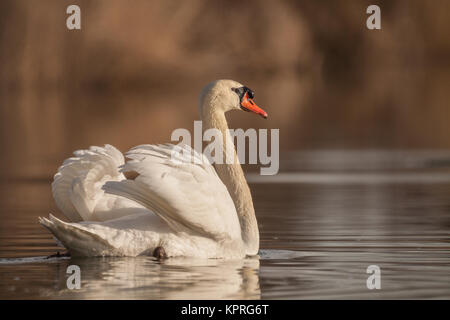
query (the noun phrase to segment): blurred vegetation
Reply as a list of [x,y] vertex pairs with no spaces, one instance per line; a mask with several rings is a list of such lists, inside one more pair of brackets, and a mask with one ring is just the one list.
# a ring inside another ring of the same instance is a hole
[[[327,148],[450,148],[450,106],[450,1],[441,0],[425,1],[410,0],[372,1],[357,0],[333,1],[229,1],[190,0],[186,1],[138,1],[98,0],[94,1],[42,0],[2,0],[0,6],[0,176],[45,177],[52,175],[60,164],[73,150],[96,144],[110,143],[125,151],[136,144],[168,142],[173,129],[182,127],[190,129],[197,118],[197,98],[199,90],[212,79],[231,78],[247,85],[256,92],[256,102],[270,114],[266,121],[247,113],[229,114],[232,127],[253,127],[280,128],[281,150]],[[82,15],[82,31],[71,31],[66,28],[66,7],[71,4],[79,4]],[[367,30],[365,10],[370,3],[381,6],[382,30]]]

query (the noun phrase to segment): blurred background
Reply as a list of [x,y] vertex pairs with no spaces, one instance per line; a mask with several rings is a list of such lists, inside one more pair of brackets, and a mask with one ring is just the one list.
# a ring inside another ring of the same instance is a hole
[[[446,0],[320,0],[186,0],[94,0],[1,0],[0,13],[0,298],[166,298],[175,295],[181,298],[353,298],[450,299],[448,283],[450,248],[450,1]],[[268,121],[244,111],[226,114],[231,128],[280,128],[280,175],[262,176],[256,173],[259,164],[245,168],[258,218],[261,241],[261,259],[254,265],[169,266],[150,260],[63,260],[53,263],[41,263],[42,258],[59,250],[49,232],[38,224],[38,216],[47,216],[49,212],[65,220],[52,198],[51,181],[58,167],[75,150],[110,143],[124,152],[137,144],[169,142],[173,129],[181,128],[193,129],[193,120],[198,120],[197,101],[201,88],[212,80],[225,78],[237,80],[256,91],[256,103],[269,113]],[[73,263],[82,265],[84,292],[66,290],[66,266]],[[383,290],[366,290],[366,267],[374,263],[383,267]],[[73,3],[81,7],[81,30],[66,29],[66,8]],[[368,30],[366,8],[374,3],[381,7],[381,30]],[[222,290],[222,283],[236,292]]]
[[[450,148],[450,21],[450,1],[370,1],[356,0],[334,1],[213,1],[201,0],[179,1],[117,1],[5,0],[0,2],[0,177],[38,178],[49,179],[64,160],[76,149],[109,143],[123,151],[142,143],[168,142],[172,131],[177,128],[192,128],[197,115],[197,100],[200,89],[211,80],[223,78],[235,79],[256,91],[256,102],[270,114],[267,121],[247,113],[229,113],[230,127],[280,128],[280,153],[296,150],[337,149],[405,150]],[[71,3],[81,6],[81,30],[68,30],[66,9]],[[371,3],[381,6],[381,30],[368,30],[366,9]]]

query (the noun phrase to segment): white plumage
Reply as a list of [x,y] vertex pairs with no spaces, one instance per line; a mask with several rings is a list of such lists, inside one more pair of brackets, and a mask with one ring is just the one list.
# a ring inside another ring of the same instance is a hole
[[72,222],[87,221],[103,221],[120,217],[131,213],[132,212],[136,213],[136,208],[145,209],[136,203],[125,198],[110,195],[105,193],[102,189],[103,184],[107,181],[120,181],[125,179],[125,176],[119,171],[119,167],[124,164],[124,157],[120,151],[110,145],[106,145],[103,147],[92,147],[88,150],[79,150],[74,152],[75,157],[66,159],[55,175],[52,185],[52,192],[57,205],[67,218]]
[[[40,218],[40,222],[74,255],[91,256],[132,256],[152,254],[156,248],[163,248],[167,257],[184,256],[210,258],[238,258],[257,253],[259,246],[259,234],[250,193],[239,163],[220,168],[217,172],[204,155],[198,153],[186,145],[160,145],[141,145],[130,150],[126,155],[129,160],[125,163],[123,154],[111,145],[76,151],[73,157],[66,160],[55,175],[52,190],[57,206],[71,222],[64,222],[51,215],[47,218]],[[202,118],[209,127],[216,126],[224,135],[228,134],[224,112],[234,109],[240,109],[240,99],[234,88],[243,86],[231,80],[219,80],[208,85],[202,94],[201,103]],[[133,180],[127,179],[122,172],[134,171],[139,175]]]
[[[48,228],[74,255],[93,256],[136,256],[142,254],[151,254],[156,247],[163,246],[168,256],[226,257],[235,255],[226,251],[240,242],[240,229],[235,207],[227,190],[206,157],[200,155],[188,146],[182,147],[203,163],[197,164],[177,153],[171,158],[172,150],[177,151],[180,146],[168,145],[143,145],[132,149],[126,154],[131,160],[124,165],[121,153],[112,146],[97,147],[75,152],[78,157],[67,159],[54,178],[53,193],[58,206],[68,218],[77,223],[66,223],[53,216],[41,219],[41,223]],[[140,175],[134,180],[127,180],[121,171],[135,171]],[[240,257],[244,252],[242,247],[238,251]],[[224,250],[218,249],[218,243]],[[78,221],[81,215],[82,221]]]

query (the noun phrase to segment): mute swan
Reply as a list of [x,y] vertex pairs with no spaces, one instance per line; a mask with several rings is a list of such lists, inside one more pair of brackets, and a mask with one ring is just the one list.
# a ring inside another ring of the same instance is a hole
[[[223,149],[224,157],[232,153],[234,164],[216,164],[215,169],[204,155],[196,152],[187,145],[177,146],[171,144],[159,145],[143,145],[132,148],[125,156],[131,160],[125,163],[123,154],[111,145],[75,151],[75,157],[66,159],[54,177],[52,190],[57,206],[71,222],[63,222],[50,214],[48,218],[39,218],[40,222],[75,256],[126,256],[153,255],[159,258],[181,256],[207,258],[242,258],[248,255],[257,255],[259,248],[259,232],[250,191],[237,157],[224,113],[231,110],[251,111],[267,118],[267,114],[253,102],[254,92],[240,83],[230,80],[218,80],[208,84],[200,94],[199,109],[204,129],[213,128],[220,130],[224,138]],[[139,175],[133,180],[126,179],[123,172],[135,172]],[[185,156],[189,152],[197,161]]]

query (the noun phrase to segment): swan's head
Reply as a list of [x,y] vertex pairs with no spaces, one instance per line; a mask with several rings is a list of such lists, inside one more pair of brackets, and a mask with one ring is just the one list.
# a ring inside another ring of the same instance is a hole
[[200,105],[201,113],[205,108],[214,109],[209,111],[217,111],[226,112],[232,110],[242,110],[255,113],[267,119],[267,113],[255,104],[253,100],[254,98],[254,92],[247,87],[233,80],[217,80],[208,84],[202,91],[200,95]]

